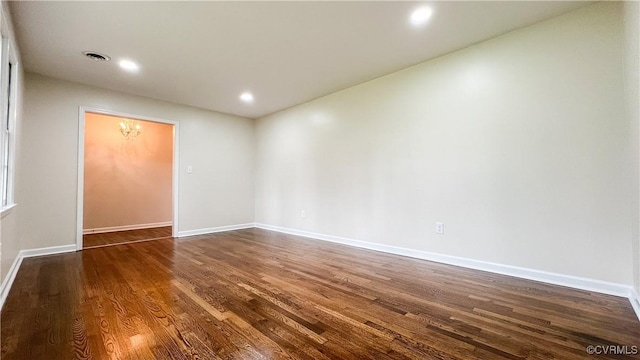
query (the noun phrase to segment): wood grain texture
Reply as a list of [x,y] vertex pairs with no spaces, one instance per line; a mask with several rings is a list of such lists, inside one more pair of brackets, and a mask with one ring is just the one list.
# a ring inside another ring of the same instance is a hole
[[162,227],[143,229],[132,230],[83,235],[83,249],[120,244],[143,241],[162,239],[172,237],[172,226]]
[[[585,350],[588,345],[640,346],[640,325],[627,299],[562,287],[256,229],[248,229],[180,239],[168,239],[92,249],[76,253],[25,259],[1,313],[1,359],[427,359],[580,359],[590,357]],[[635,358],[630,355],[615,358]]]

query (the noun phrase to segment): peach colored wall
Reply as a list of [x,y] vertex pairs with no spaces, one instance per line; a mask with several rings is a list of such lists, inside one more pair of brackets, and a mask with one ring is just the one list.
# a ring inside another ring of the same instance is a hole
[[121,133],[119,123],[123,120],[117,117],[88,113],[85,118],[84,218],[83,229],[90,229],[167,222],[172,220],[172,177],[173,125],[133,120],[142,126],[141,134],[131,141],[125,139]]

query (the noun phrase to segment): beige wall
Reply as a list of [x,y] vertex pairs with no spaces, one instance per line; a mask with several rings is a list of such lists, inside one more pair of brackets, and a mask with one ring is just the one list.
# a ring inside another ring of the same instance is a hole
[[[257,127],[256,222],[401,247],[625,284],[632,284],[631,223],[629,215],[630,151],[623,93],[621,5],[617,3],[600,3],[532,26],[258,120]],[[445,222],[445,235],[435,235],[434,222]]]
[[625,70],[625,94],[627,114],[630,124],[630,132],[633,157],[631,167],[633,171],[632,196],[630,196],[632,211],[632,223],[634,288],[640,295],[640,88],[640,78],[639,74],[640,68],[640,3],[636,1],[626,1],[623,6],[624,14],[624,20]]
[[[14,208],[4,215],[0,220],[0,282],[4,281],[9,269],[14,261],[18,253],[22,249],[21,238],[21,233],[17,222],[22,210],[19,206]],[[21,154],[23,107],[24,83],[24,75],[20,61],[20,56],[17,43],[15,39],[11,18],[8,9],[8,5],[6,1],[2,1],[0,7],[0,13],[2,17],[2,22],[6,24],[15,48],[18,61],[17,92],[16,117],[15,138],[16,142],[15,155],[15,176],[14,183],[16,188],[21,186],[20,170],[22,166]],[[16,189],[14,201],[20,205],[22,198],[18,193]]]
[[[21,185],[18,190],[22,200],[18,225],[21,231],[21,248],[26,249],[75,244],[78,159],[78,120],[79,106],[83,106],[155,118],[178,121],[180,141],[179,150],[179,231],[192,230],[253,222],[254,213],[253,175],[254,163],[254,128],[252,120],[82,85],[28,73],[25,77],[25,96],[23,130],[22,158]],[[193,174],[187,174],[186,165],[193,165]]]
[[85,120],[83,229],[86,230],[170,222],[172,217],[173,135],[173,125],[146,121],[134,120],[136,125],[142,126],[140,135],[130,140],[126,139],[121,133],[119,125],[123,118],[99,114],[87,113]]

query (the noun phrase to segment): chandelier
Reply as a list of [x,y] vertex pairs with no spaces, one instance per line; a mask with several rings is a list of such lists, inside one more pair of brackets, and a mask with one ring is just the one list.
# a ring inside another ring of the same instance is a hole
[[124,120],[120,122],[120,130],[122,134],[127,140],[131,140],[140,134],[141,130],[140,132],[141,126],[138,124],[134,124],[134,122],[130,119],[124,119]]

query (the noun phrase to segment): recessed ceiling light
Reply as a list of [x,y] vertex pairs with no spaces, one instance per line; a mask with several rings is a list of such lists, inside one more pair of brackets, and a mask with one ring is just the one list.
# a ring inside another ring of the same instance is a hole
[[433,10],[429,7],[426,6],[415,9],[410,16],[410,21],[412,25],[417,26],[421,26],[427,23],[431,16],[432,16]]
[[126,71],[135,72],[139,70],[139,65],[136,63],[130,60],[122,60],[119,62],[119,66]]
[[246,103],[251,103],[255,100],[254,99],[253,95],[249,92],[244,92],[239,96],[240,100]]

